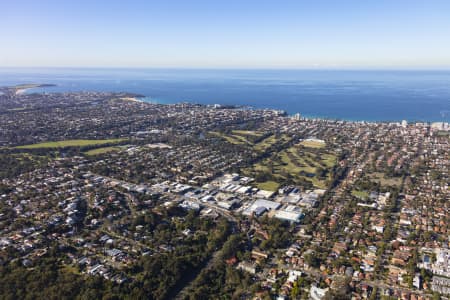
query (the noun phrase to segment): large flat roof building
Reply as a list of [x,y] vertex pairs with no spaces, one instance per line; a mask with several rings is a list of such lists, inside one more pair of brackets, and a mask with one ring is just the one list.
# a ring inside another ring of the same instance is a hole
[[244,215],[250,215],[254,212],[256,212],[258,208],[264,208],[267,210],[274,210],[278,209],[281,205],[281,204],[276,202],[262,199],[257,199],[254,203],[243,212]]
[[296,223],[300,221],[303,217],[303,213],[294,211],[288,211],[280,210],[275,212],[274,217],[279,219],[291,222],[295,222]]

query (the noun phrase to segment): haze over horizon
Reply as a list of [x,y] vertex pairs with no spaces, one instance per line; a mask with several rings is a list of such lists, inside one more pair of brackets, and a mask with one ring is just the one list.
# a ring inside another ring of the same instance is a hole
[[449,1],[437,0],[361,1],[354,0],[338,1],[237,1],[217,2],[196,0],[192,1],[91,1],[83,0],[75,2],[47,0],[41,1],[20,0],[3,3],[0,12],[0,31],[3,45],[0,49],[0,67],[44,67],[201,68],[342,68],[450,69],[450,34]]

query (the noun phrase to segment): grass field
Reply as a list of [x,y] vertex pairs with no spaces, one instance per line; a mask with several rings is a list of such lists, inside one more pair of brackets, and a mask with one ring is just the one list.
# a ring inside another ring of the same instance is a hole
[[262,152],[264,151],[276,143],[284,143],[292,139],[285,135],[283,135],[280,137],[276,137],[275,135],[271,135],[260,142],[254,145],[253,149],[257,151]]
[[245,136],[240,135],[236,135],[232,134],[234,135],[229,135],[226,137],[233,139],[234,139],[240,143],[245,144],[252,144],[252,142]]
[[259,189],[263,190],[272,191],[277,191],[279,187],[279,183],[278,183],[274,181],[267,181],[265,182],[257,183],[256,185]]
[[333,167],[336,163],[336,159],[337,159],[335,155],[329,154],[323,154],[322,157],[322,161],[326,166],[330,168]]
[[79,275],[81,274],[79,270],[75,267],[70,265],[65,265],[61,268],[66,272],[67,272]]
[[352,190],[351,194],[356,197],[361,199],[365,199],[364,200],[368,198],[369,196],[368,192],[364,191]]
[[18,149],[33,149],[52,148],[75,147],[92,146],[108,144],[117,143],[127,140],[128,139],[106,139],[102,140],[69,140],[61,141],[47,142],[28,145],[18,146],[14,148]]
[[257,162],[251,167],[245,170],[245,173],[250,176],[255,176],[260,173],[269,173],[273,175],[274,181],[263,182],[257,183],[258,188],[260,184],[261,184],[270,186],[274,182],[278,184],[276,181],[282,182],[289,177],[296,181],[308,181],[318,188],[326,188],[326,179],[329,177],[321,178],[318,175],[320,169],[328,170],[336,164],[336,156],[325,149],[314,149],[303,148],[296,145],[279,152],[270,157]]
[[263,136],[263,133],[255,131],[236,130],[234,130],[231,132],[235,135],[248,136],[259,137]]
[[[221,132],[209,132],[210,134],[224,139],[230,143],[237,145],[244,145],[251,146],[255,151],[259,152],[263,152],[273,145],[277,143],[283,143],[287,142],[292,139],[286,135],[282,135],[277,137],[276,135],[271,135],[261,140],[260,139],[264,136],[264,133],[256,131],[234,130],[229,134]],[[255,141],[260,140],[259,142]]]
[[402,182],[402,180],[400,177],[390,178],[385,178],[385,176],[383,173],[379,172],[376,172],[369,175],[370,179],[376,181],[381,182],[379,183],[383,186],[400,186]]
[[305,147],[314,148],[323,148],[327,145],[326,144],[321,142],[315,141],[301,141],[303,142],[299,143]]
[[112,147],[104,147],[93,149],[85,152],[83,153],[89,156],[92,156],[106,153],[111,152],[118,151],[122,148],[118,147],[110,146]]
[[209,134],[222,138],[229,142],[229,143],[239,145],[248,143],[245,140],[245,138],[240,136],[238,137],[237,137],[233,135],[229,135],[219,132],[214,132],[210,131]]

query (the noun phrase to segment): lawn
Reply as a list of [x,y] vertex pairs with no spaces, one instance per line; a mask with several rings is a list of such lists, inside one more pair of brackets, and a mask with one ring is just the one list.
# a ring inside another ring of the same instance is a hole
[[[290,177],[295,181],[304,182],[304,180],[311,182],[316,188],[326,188],[327,178],[320,178],[317,176],[318,168],[330,170],[336,163],[336,156],[325,149],[313,150],[308,150],[308,148],[299,148],[299,144],[281,151],[275,154],[270,157],[257,162],[250,168],[245,171],[250,176],[255,176],[255,174],[267,172],[271,173],[276,178],[272,182],[280,180],[280,182]],[[269,184],[265,182],[257,183],[258,188],[260,184]]]
[[19,149],[31,149],[52,148],[75,147],[92,146],[117,143],[127,140],[128,139],[115,139],[93,140],[85,140],[79,139],[81,140],[70,140],[58,141],[46,142],[28,145],[18,146],[14,148]]
[[237,130],[233,130],[231,134],[227,134],[222,132],[208,132],[211,134],[215,136],[220,137],[226,140],[230,143],[235,144],[243,144],[254,145],[254,140],[259,138],[264,134],[259,132],[253,131]]
[[239,145],[247,143],[244,137],[237,137],[232,135],[228,135],[220,132],[216,132],[211,131],[209,134],[222,138],[229,142],[229,143]]
[[264,139],[260,142],[254,145],[253,149],[256,151],[261,152],[263,152],[271,146],[277,143],[284,143],[290,140],[289,136],[283,135],[282,136],[277,138],[275,135],[272,135],[268,137]]
[[81,274],[79,270],[75,267],[71,265],[65,265],[62,267],[62,271],[63,270],[67,272],[79,275]]
[[236,135],[229,135],[228,137],[232,139],[234,139],[241,142],[241,143],[246,144],[252,144],[252,142],[246,137],[248,136]]
[[259,189],[263,190],[272,191],[277,191],[278,187],[279,189],[279,184],[277,182],[273,181],[268,181],[264,182],[258,183],[256,185]]
[[274,135],[272,135],[267,138],[263,140],[259,143],[254,146],[254,150],[258,151],[262,151],[261,152],[265,150],[275,143],[277,140]]
[[314,148],[323,148],[327,145],[325,143],[314,141],[301,141],[303,142],[299,143],[305,147]]
[[[316,169],[312,166],[307,163],[294,152],[293,152],[291,148],[281,153],[281,159],[284,164],[283,169],[287,172],[291,174],[297,174],[302,171],[310,173],[314,173]],[[293,157],[289,156],[288,153],[289,152]]]
[[[326,188],[326,178],[320,178],[316,175],[320,169],[331,169],[336,163],[336,156],[325,149],[326,144],[319,141],[302,141],[303,148],[299,144],[290,147],[272,155],[255,163],[250,167],[243,170],[246,175],[251,176],[255,176],[262,173],[270,173],[273,175],[272,180],[256,183],[257,188],[269,190],[276,190],[282,182],[289,178],[300,183],[306,180],[310,182],[317,188]],[[277,136],[273,135],[268,136],[258,143],[254,144],[254,138],[262,137],[263,133],[255,131],[233,130],[231,134],[219,132],[210,132],[210,134],[224,139],[232,144],[252,146],[254,151],[263,153],[271,146],[277,144],[284,145],[293,139],[286,135]]]
[[281,137],[277,137],[274,135],[270,136],[255,144],[255,139],[261,138],[263,135],[263,133],[255,131],[233,130],[231,134],[227,134],[222,132],[212,131],[208,133],[211,135],[222,138],[231,143],[237,145],[247,145],[252,146],[255,151],[259,152],[263,152],[271,146],[277,143],[284,143],[290,140],[289,136],[283,135]]
[[236,130],[234,130],[232,131],[234,135],[251,136],[257,137],[261,137],[263,134],[263,133],[255,131]]
[[369,196],[368,192],[364,191],[352,190],[351,194],[356,197],[361,199],[365,199],[364,200],[368,198]]
[[95,149],[90,150],[83,153],[89,156],[92,156],[106,153],[111,152],[119,151],[122,148],[118,147],[110,146],[112,147],[103,147]]
[[336,164],[337,160],[336,156],[331,154],[323,154],[322,157],[322,161],[326,166],[330,168],[332,167]]
[[383,186],[400,186],[402,182],[402,178],[398,177],[386,178],[385,177],[384,173],[378,172],[376,172],[369,175],[370,179],[375,181],[379,181],[379,183]]

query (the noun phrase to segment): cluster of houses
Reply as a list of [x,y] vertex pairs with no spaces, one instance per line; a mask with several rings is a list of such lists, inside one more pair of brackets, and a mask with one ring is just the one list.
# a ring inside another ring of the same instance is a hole
[[[415,262],[413,253],[425,247],[434,252],[449,248],[448,205],[446,199],[449,199],[448,178],[450,141],[445,134],[438,135],[436,127],[425,123],[400,125],[393,123],[376,123],[304,120],[299,122],[287,122],[277,125],[290,132],[297,131],[304,132],[304,126],[308,126],[310,135],[325,137],[335,134],[342,140],[336,146],[337,153],[341,149],[353,149],[348,157],[338,163],[341,167],[347,167],[349,171],[317,216],[313,223],[315,230],[300,230],[298,234],[299,238],[285,253],[284,260],[289,267],[302,270],[310,269],[304,258],[314,246],[329,252],[326,260],[321,262],[319,268],[320,272],[328,275],[348,271],[350,265],[353,270],[347,274],[355,284],[353,297],[356,299],[368,297],[376,287],[381,295],[396,297],[403,299],[431,299],[424,292],[437,292],[443,295],[447,294],[445,277],[441,276],[434,272],[431,280],[420,275],[420,269],[431,270],[431,265],[426,266],[419,260],[416,270],[411,273],[409,266]],[[351,193],[360,180],[368,180],[378,184],[378,190],[366,190],[362,193]],[[391,286],[387,288],[378,286],[375,280],[380,280],[379,273],[387,274],[380,277]],[[450,265],[448,261],[440,260],[440,264],[434,265],[436,269],[441,271]],[[341,269],[334,266],[336,260],[345,261],[346,268]],[[378,144],[378,153],[369,149],[372,144]],[[392,169],[395,175],[385,173],[386,167]],[[413,173],[402,180],[403,171]],[[393,191],[402,187],[401,192],[393,197]],[[413,169],[420,166],[426,171],[417,172]],[[333,146],[333,139],[327,138],[327,144]],[[393,209],[392,213],[386,213],[387,209]],[[337,242],[330,243],[330,238]],[[327,228],[328,232],[324,232],[323,228]]]
[[[331,120],[288,118],[280,112],[270,110],[228,109],[189,104],[160,105],[124,100],[125,94],[103,93],[68,93],[57,95],[21,95],[8,98],[8,105],[0,108],[0,147],[58,139],[128,137],[133,145],[123,145],[120,150],[97,157],[69,156],[51,161],[47,166],[0,182],[10,189],[0,196],[0,250],[13,249],[25,266],[32,266],[34,261],[49,252],[49,241],[56,242],[63,247],[74,247],[77,251],[68,255],[73,265],[86,274],[100,276],[119,283],[128,280],[120,270],[150,253],[172,251],[176,244],[153,244],[151,235],[143,225],[131,225],[131,219],[158,205],[199,211],[201,217],[217,218],[219,214],[248,225],[248,229],[268,240],[268,233],[260,228],[257,221],[264,216],[290,222],[294,230],[292,243],[272,255],[252,248],[250,260],[229,262],[263,282],[262,287],[272,290],[277,286],[280,297],[287,297],[300,277],[309,277],[314,283],[308,287],[311,299],[322,299],[329,291],[337,288],[342,277],[349,279],[353,299],[367,299],[373,292],[406,300],[429,299],[429,291],[448,296],[450,287],[449,217],[449,151],[448,124],[351,122]],[[309,142],[324,143],[339,159],[327,189],[306,189],[300,186],[283,186],[277,191],[268,191],[256,188],[253,179],[233,172],[255,157],[250,150],[208,141],[205,135],[209,130],[253,123],[271,134],[288,134],[299,139],[314,136]],[[179,240],[190,236],[194,233],[188,228],[179,232]],[[33,110],[43,112],[35,119]],[[423,271],[430,272],[430,278],[422,275]],[[0,104],[5,102],[4,96],[0,96]]]

